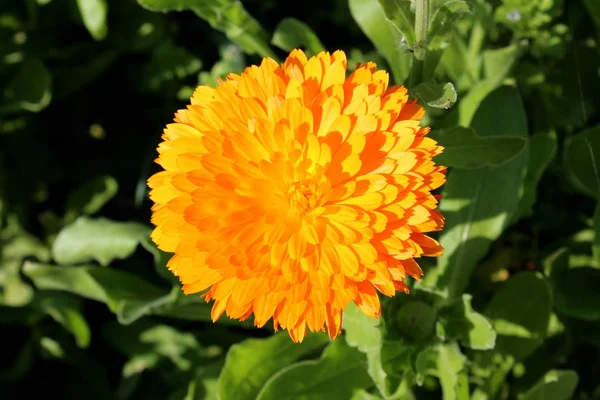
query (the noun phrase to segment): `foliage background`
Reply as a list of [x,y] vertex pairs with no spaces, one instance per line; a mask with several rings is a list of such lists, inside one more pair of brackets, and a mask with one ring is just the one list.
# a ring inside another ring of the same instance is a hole
[[[510,0],[432,1],[430,35],[426,47],[415,46],[410,2],[389,0],[308,0],[301,2],[206,0],[1,0],[0,7],[0,325],[2,341],[0,372],[1,398],[9,399],[43,393],[66,399],[414,399],[600,399],[600,156],[599,94],[600,85],[600,3],[594,0]],[[441,207],[448,223],[440,238],[447,251],[440,260],[422,260],[426,278],[409,294],[385,300],[383,319],[374,322],[351,306],[344,315],[344,336],[332,343],[323,335],[311,335],[299,346],[287,336],[222,318],[216,325],[209,322],[210,307],[194,296],[184,297],[164,266],[168,257],[151,244],[146,179],[156,168],[152,162],[162,129],[198,84],[216,84],[216,78],[259,61],[261,56],[283,57],[295,45],[315,51],[343,49],[350,55],[349,65],[370,60],[388,68],[397,83],[405,82],[428,107],[426,122],[447,151],[438,161],[451,166]],[[428,56],[416,79],[408,77],[415,53],[424,48]]]

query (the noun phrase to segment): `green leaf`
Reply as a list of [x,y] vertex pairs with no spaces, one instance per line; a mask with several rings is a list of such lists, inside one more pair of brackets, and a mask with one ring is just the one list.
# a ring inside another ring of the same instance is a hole
[[92,215],[99,211],[105,204],[115,196],[118,190],[118,183],[113,177],[106,175],[98,176],[87,182],[70,193],[67,199],[66,207],[65,220],[68,223],[72,222],[78,216],[82,214],[88,215]]
[[324,47],[318,37],[308,25],[294,18],[285,18],[276,26],[271,42],[274,45],[286,51],[290,51],[295,48],[306,47],[308,55],[314,55],[324,50]]
[[[465,96],[461,98],[456,110],[459,117],[459,125],[464,126],[470,126],[475,115],[483,101],[499,86],[515,64],[521,54],[520,48],[510,46],[510,51],[502,49],[488,50],[483,52],[483,59],[489,59],[488,63],[497,67],[493,69],[489,66],[488,70],[490,77],[481,81],[471,88]],[[505,133],[510,135],[510,132]],[[476,131],[480,134],[482,132]]]
[[438,355],[439,351],[438,346],[434,345],[427,347],[419,352],[416,358],[415,365],[416,381],[417,385],[421,386],[424,384],[426,376],[437,376],[437,367]]
[[552,306],[552,300],[550,288],[544,277],[540,273],[528,272],[522,272],[509,279],[503,288],[497,292],[488,305],[485,314],[492,320],[497,334],[496,351],[504,355],[511,355],[515,361],[521,361],[531,354],[543,341],[547,333]]
[[344,311],[343,318],[343,328],[346,333],[345,338],[348,345],[357,348],[367,356],[367,370],[382,395],[387,398],[392,395],[388,375],[383,367],[382,352],[383,336],[382,338],[381,320],[372,318],[361,312],[355,304],[351,303]]
[[0,260],[0,290],[0,305],[15,307],[21,307],[30,303],[34,296],[34,292],[31,286],[24,282],[23,281],[20,276],[20,272],[22,261],[18,260]]
[[554,296],[554,304],[557,310],[561,313],[569,316],[586,320],[600,320],[600,295],[597,290],[595,285],[600,284],[600,269],[588,267],[574,267],[567,248],[561,248],[552,254],[544,260],[544,267],[546,274],[550,276],[550,282],[552,283]]
[[377,0],[382,8],[387,20],[391,21],[402,34],[406,42],[410,47],[414,47],[416,43],[414,27],[414,22],[415,16],[411,9],[412,0]]
[[600,284],[600,269],[588,267],[580,267],[565,270],[561,273],[553,274],[554,298],[555,308],[562,313],[573,317],[588,320],[600,320],[600,293],[597,289]]
[[468,400],[468,383],[461,378],[461,373],[465,367],[466,363],[466,357],[460,351],[459,347],[455,342],[450,344],[440,345],[437,348],[438,353],[437,364],[437,375],[440,380],[444,400]]
[[108,32],[107,21],[108,6],[106,0],[77,0],[79,11],[86,28],[94,39],[101,40],[105,38]]
[[325,334],[309,334],[301,344],[294,343],[286,332],[280,332],[266,339],[248,339],[238,344],[232,346],[228,352],[225,364],[217,382],[219,397],[223,399],[249,400],[256,399],[258,394],[268,381],[273,379],[273,375],[280,371],[305,354],[310,353],[324,346],[329,341]]
[[124,259],[133,253],[139,244],[149,236],[151,229],[144,225],[131,222],[122,222],[112,221],[104,218],[92,219],[83,216],[61,230],[52,247],[52,254],[55,261],[61,265],[79,264],[94,260],[105,266],[109,265],[114,259]]
[[349,0],[349,6],[351,14],[361,29],[374,45],[377,50],[386,60],[391,70],[394,82],[400,84],[406,80],[410,72],[410,62],[413,57],[401,48],[402,34],[393,23],[386,19],[385,14],[377,0]]
[[565,142],[564,159],[567,172],[574,186],[583,193],[598,199],[600,199],[600,126],[596,126],[581,133],[566,139]]
[[441,340],[459,340],[464,346],[478,350],[488,350],[494,348],[496,340],[496,333],[493,328],[491,323],[482,315],[474,311],[471,305],[472,296],[468,294],[463,294],[461,298],[440,311],[436,329],[438,336]]
[[524,185],[524,192],[519,205],[519,210],[516,214],[520,217],[524,217],[531,216],[532,212],[532,208],[536,201],[538,184],[544,172],[555,155],[557,144],[556,134],[552,133],[551,135],[538,134],[534,135],[529,138],[529,157],[526,175]]
[[464,15],[472,12],[472,8],[468,2],[460,0],[450,0],[439,7],[431,19],[426,46],[427,50],[425,61],[425,70],[423,78],[426,80],[433,78],[436,69],[444,52],[452,40],[454,35],[454,28],[456,20]]
[[27,261],[23,267],[23,271],[33,282],[38,289],[66,291],[89,299],[105,303],[111,311],[117,314],[121,323],[130,323],[142,315],[150,312],[153,307],[157,306],[170,299],[171,294],[167,293],[162,289],[130,273],[102,267],[82,266],[65,267],[36,263]]
[[577,372],[570,370],[549,370],[541,380],[521,397],[518,399],[523,400],[565,400],[572,399],[579,381]]
[[7,86],[3,89],[3,103],[0,107],[0,112],[5,111],[13,111],[21,109],[32,112],[38,112],[48,106],[52,97],[52,76],[39,58],[29,57],[23,61],[17,74]]
[[527,141],[526,137],[514,136],[516,137],[503,136],[479,137],[473,129],[459,126],[445,130],[436,130],[432,132],[430,136],[439,142],[444,148],[444,152],[440,155],[436,157],[436,163],[457,168],[480,168],[486,166],[499,166],[513,159],[525,148]]
[[33,257],[41,261],[48,261],[50,257],[49,249],[38,239],[27,232],[19,231],[9,239],[3,242],[0,238],[0,304],[13,307],[21,307],[30,303],[34,297],[34,291],[30,285],[22,280],[21,275],[21,268],[24,258]]
[[333,398],[346,399],[351,398],[354,390],[369,388],[373,383],[366,370],[366,360],[364,355],[356,349],[350,347],[342,340],[336,340],[327,347],[319,360],[302,361],[291,365],[275,374],[269,379],[256,398],[257,400],[294,399],[327,400]]
[[494,49],[489,49],[484,52],[482,56],[483,62],[484,78],[488,80],[499,83],[506,78],[512,67],[521,55],[523,52],[524,47],[519,44],[513,44],[504,48]]
[[202,61],[194,54],[185,48],[166,42],[157,47],[152,54],[150,62],[145,65],[143,71],[143,76],[139,84],[142,91],[149,91],[163,93],[167,92],[173,95],[181,88],[183,80],[198,73],[202,67]]
[[452,83],[439,84],[426,82],[422,82],[413,89],[415,95],[424,103],[431,107],[448,109],[457,101],[457,93]]
[[74,336],[77,346],[84,348],[88,348],[91,338],[91,331],[82,313],[82,302],[73,296],[66,293],[38,291],[34,300],[34,307],[48,315]]
[[170,11],[175,11],[192,10],[200,17],[205,20],[214,28],[225,33],[230,40],[237,45],[245,52],[252,54],[258,54],[262,57],[276,57],[268,45],[267,40],[268,35],[259,24],[245,9],[239,0],[138,0],[138,3],[149,10],[165,12]]
[[[492,241],[496,240],[510,223],[518,208],[529,152],[522,152],[517,156],[503,165],[495,167],[485,167],[473,170],[459,169],[452,170],[444,187],[440,210],[446,219],[446,225],[439,239],[445,250],[443,255],[438,260],[438,268],[425,277],[426,284],[446,293],[450,299],[460,296],[467,284],[473,268],[480,259],[485,256]],[[507,136],[527,137],[528,133],[525,112],[518,93],[514,88],[502,87],[491,93],[480,106],[471,125],[480,137]]]
[[350,400],[383,400],[382,398],[374,394],[372,394],[363,389],[361,389],[355,392]]
[[592,252],[597,264],[600,265],[600,202],[598,202],[595,209],[594,218],[594,241],[592,247]]
[[[26,378],[34,365],[34,361],[37,356],[34,340],[30,339],[25,342],[20,349],[14,360],[0,371],[0,384],[19,382]],[[8,364],[5,360],[5,365]]]

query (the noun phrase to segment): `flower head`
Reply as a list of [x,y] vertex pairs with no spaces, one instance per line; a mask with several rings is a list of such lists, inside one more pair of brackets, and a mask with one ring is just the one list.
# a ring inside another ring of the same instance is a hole
[[418,125],[425,110],[408,98],[406,87],[388,85],[389,75],[368,62],[346,77],[347,60],[344,52],[321,53],[309,60],[301,50],[293,50],[282,65],[269,58],[239,74],[230,74],[217,88],[198,86],[187,109],[176,112],[175,123],[166,126],[157,161],[164,170],[149,178],[155,228],[152,237],[162,251],[175,252],[167,267],[180,278],[185,294],[202,292],[207,301],[214,300],[212,319],[216,321],[224,312],[231,318],[244,319],[254,314],[254,324],[260,327],[273,317],[274,328],[287,329],[294,342],[303,340],[307,328],[313,331],[326,330],[333,339],[341,332],[342,312],[352,301],[366,314],[376,318],[381,314],[378,291],[390,297],[398,290],[408,291],[403,280],[407,274],[419,280],[422,273],[415,257],[441,255],[440,244],[424,234],[442,228],[444,218],[436,211],[437,197],[430,193],[445,181],[445,167],[436,166],[431,159],[443,149],[426,136],[429,130]]

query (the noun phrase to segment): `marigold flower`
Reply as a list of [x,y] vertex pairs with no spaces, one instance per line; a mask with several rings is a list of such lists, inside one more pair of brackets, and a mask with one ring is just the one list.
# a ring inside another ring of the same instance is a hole
[[346,78],[347,60],[343,51],[323,52],[309,59],[301,50],[293,50],[282,65],[269,58],[239,74],[231,74],[215,88],[202,86],[196,89],[186,110],[177,111],[174,122],[165,128],[157,162],[164,170],[149,178],[155,228],[152,237],[162,251],[175,252],[167,267],[180,278],[185,294],[201,292],[207,301],[213,300],[212,317],[214,322],[225,312],[229,317],[242,320],[254,314],[254,324],[261,327],[272,317],[275,329],[285,328],[296,343],[304,338],[307,330],[327,330],[332,339],[341,333],[342,311],[353,301],[364,313],[377,319],[381,312],[378,291],[392,297],[396,290],[408,291],[403,280],[407,274],[417,279],[423,275],[415,257],[441,255],[441,245],[424,233],[441,229],[444,220],[436,209],[438,198],[430,193],[445,182],[445,167],[435,165],[431,159],[443,149],[425,135],[430,131],[418,124],[425,111],[408,97],[405,86],[388,86],[389,75],[370,62],[360,66]]

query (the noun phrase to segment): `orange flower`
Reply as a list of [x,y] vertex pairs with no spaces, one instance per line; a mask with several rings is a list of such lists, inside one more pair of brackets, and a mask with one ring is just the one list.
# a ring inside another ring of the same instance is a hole
[[225,312],[229,317],[243,320],[254,313],[254,324],[261,327],[272,317],[275,328],[287,329],[294,342],[303,341],[307,328],[315,332],[327,328],[330,338],[340,335],[343,309],[352,301],[367,315],[377,318],[381,311],[377,291],[392,297],[396,290],[408,291],[403,280],[407,274],[417,279],[423,274],[414,257],[441,255],[440,244],[423,233],[438,230],[443,226],[443,217],[436,211],[437,197],[429,193],[445,182],[445,167],[436,166],[431,159],[443,149],[425,135],[430,131],[418,124],[425,111],[409,98],[403,86],[388,87],[388,74],[369,61],[346,78],[347,61],[344,52],[324,53],[308,59],[301,50],[293,50],[282,65],[269,58],[239,74],[231,74],[217,88],[198,86],[187,109],[176,112],[175,122],[165,129],[157,161],[164,170],[149,178],[155,228],[152,237],[162,251],[175,252],[167,267],[180,278],[186,295],[203,291],[207,301],[214,300],[211,318],[215,321]]

